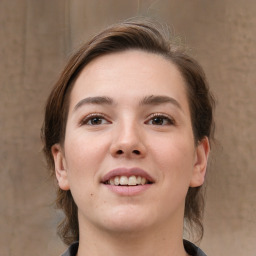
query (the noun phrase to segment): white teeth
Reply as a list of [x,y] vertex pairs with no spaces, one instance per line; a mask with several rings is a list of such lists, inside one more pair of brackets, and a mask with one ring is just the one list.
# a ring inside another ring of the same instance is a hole
[[139,176],[135,177],[137,176],[133,176],[135,175],[129,177],[125,176],[116,176],[108,181],[108,184],[117,186],[120,185],[126,185],[133,186],[140,185],[144,185],[149,182],[147,182],[146,178]]
[[114,179],[114,185],[119,185],[119,177],[117,175]]
[[121,176],[119,181],[120,185],[128,185],[128,178],[125,176]]
[[129,178],[128,185],[132,185],[133,186],[137,185],[137,180],[135,176],[130,176]]
[[141,184],[141,176],[138,176],[137,179],[137,184]]

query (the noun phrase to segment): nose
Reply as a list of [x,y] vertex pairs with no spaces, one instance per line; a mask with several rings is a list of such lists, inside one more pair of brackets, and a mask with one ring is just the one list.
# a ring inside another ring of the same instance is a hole
[[110,152],[113,157],[117,157],[136,158],[142,158],[144,157],[146,153],[146,149],[143,138],[144,137],[139,127],[134,125],[124,125],[123,127],[119,127],[115,129],[113,138],[112,143],[110,148]]

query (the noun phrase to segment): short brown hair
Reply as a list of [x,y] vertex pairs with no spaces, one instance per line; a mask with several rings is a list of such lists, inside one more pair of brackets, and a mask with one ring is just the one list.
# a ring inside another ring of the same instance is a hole
[[[47,101],[45,112],[45,117],[41,132],[41,135],[44,146],[43,150],[45,154],[49,168],[54,175],[54,162],[50,147],[57,143],[63,144],[65,137],[65,131],[69,106],[69,99],[72,88],[76,79],[81,71],[89,62],[98,57],[106,54],[123,51],[130,49],[136,49],[160,55],[166,58],[176,65],[185,80],[186,84],[194,137],[196,145],[201,140],[207,136],[211,142],[213,138],[214,123],[213,116],[214,99],[211,94],[203,71],[200,65],[184,51],[171,44],[170,41],[156,25],[150,22],[141,21],[129,21],[116,24],[102,31],[85,44],[72,56],[54,87]],[[57,207],[64,211],[65,217],[58,227],[58,233],[64,242],[68,245],[75,241],[79,240],[79,228],[78,223],[77,208],[70,191],[63,191],[58,187],[56,203]],[[187,223],[196,230],[200,238],[202,238],[203,232],[202,218],[204,209],[204,197],[202,187],[189,188],[186,198],[184,216]]]

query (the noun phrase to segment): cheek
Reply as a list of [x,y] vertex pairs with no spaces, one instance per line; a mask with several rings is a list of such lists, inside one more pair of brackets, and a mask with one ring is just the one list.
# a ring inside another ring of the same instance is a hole
[[87,175],[91,175],[97,167],[101,160],[105,157],[107,148],[107,139],[101,136],[97,136],[90,134],[86,134],[82,132],[78,132],[71,135],[67,134],[64,147],[65,149],[65,155],[67,167],[70,174],[74,173],[78,176],[83,175],[83,176]]
[[192,139],[187,138],[187,139],[183,136],[171,136],[173,137],[162,139],[163,140],[152,141],[151,146],[152,157],[162,171],[163,175],[170,177],[171,176],[173,180],[182,179],[189,179],[192,173],[193,168],[194,164],[194,155],[195,153]]
[[181,160],[179,159],[184,159],[189,158],[188,161],[194,155],[195,149],[193,139],[191,136],[186,136],[186,134],[172,134],[174,135],[165,136],[160,138],[160,137],[153,136],[147,139],[152,141],[147,145],[155,152],[156,156],[157,155],[161,158],[166,159],[171,161],[175,161],[179,162]]
[[65,145],[65,155],[67,171],[67,175],[71,191],[75,201],[79,206],[81,200],[89,202],[91,198],[94,193],[94,185],[96,181],[95,174],[96,167],[95,164],[98,158],[96,149],[91,150],[93,147],[87,145],[81,140],[73,140],[67,139]]

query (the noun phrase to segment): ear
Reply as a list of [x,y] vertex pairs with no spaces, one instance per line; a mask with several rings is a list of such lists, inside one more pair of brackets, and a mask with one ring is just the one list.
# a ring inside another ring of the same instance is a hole
[[55,172],[59,187],[63,190],[68,190],[70,189],[68,179],[67,171],[66,167],[66,163],[64,153],[61,146],[58,144],[54,144],[51,149],[52,154],[54,159],[55,167]]
[[209,141],[207,137],[205,137],[199,142],[196,148],[195,161],[192,178],[191,179],[190,183],[190,187],[197,187],[201,186],[204,182],[206,171],[209,153],[210,152],[210,148]]

